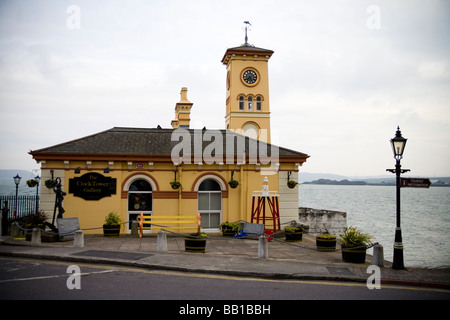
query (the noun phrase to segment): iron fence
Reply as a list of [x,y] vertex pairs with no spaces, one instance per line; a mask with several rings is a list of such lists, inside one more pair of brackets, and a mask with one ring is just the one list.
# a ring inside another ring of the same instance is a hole
[[39,196],[33,195],[19,195],[16,202],[16,195],[0,195],[0,209],[2,209],[7,205],[9,211],[8,218],[19,218],[39,211]]

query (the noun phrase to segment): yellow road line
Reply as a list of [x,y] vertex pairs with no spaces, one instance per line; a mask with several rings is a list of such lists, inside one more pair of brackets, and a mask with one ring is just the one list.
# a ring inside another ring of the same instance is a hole
[[[249,277],[214,274],[192,273],[178,271],[150,270],[139,267],[127,267],[107,265],[97,265],[82,263],[77,263],[61,261],[62,262],[56,261],[39,260],[42,264],[65,265],[71,265],[75,264],[80,267],[121,271],[133,272],[149,274],[165,275],[196,278],[219,279],[227,280],[244,281],[266,282],[283,283],[291,283],[324,285],[335,286],[360,287],[367,287],[367,283],[330,281],[310,280],[298,280],[294,279],[290,280],[282,279],[272,279]],[[450,290],[435,288],[419,287],[396,285],[381,284],[381,289],[393,289],[402,290],[423,291],[440,292],[449,293]],[[16,258],[12,259],[27,262],[35,262],[37,259]],[[0,257],[0,260],[8,260],[12,258],[4,258]]]

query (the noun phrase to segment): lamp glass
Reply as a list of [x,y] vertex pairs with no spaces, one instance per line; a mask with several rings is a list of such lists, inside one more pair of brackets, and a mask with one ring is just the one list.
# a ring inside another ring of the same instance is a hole
[[21,180],[21,178],[18,174],[14,177],[13,178],[16,185],[19,185]]
[[403,155],[407,139],[403,138],[401,134],[400,130],[398,127],[396,134],[396,136],[392,139],[391,140],[391,144],[393,149],[394,157],[397,159],[401,159]]
[[392,144],[393,148],[394,156],[402,156],[403,154],[406,142],[407,141],[398,141],[392,140]]

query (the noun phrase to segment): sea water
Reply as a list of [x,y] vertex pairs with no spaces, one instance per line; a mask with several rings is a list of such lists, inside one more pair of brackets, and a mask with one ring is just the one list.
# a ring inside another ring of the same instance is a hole
[[[401,223],[404,251],[404,262],[406,267],[441,267],[450,265],[450,187],[432,187],[428,189],[416,188],[401,188]],[[304,207],[342,211],[347,212],[347,225],[356,227],[374,237],[373,242],[378,242],[383,246],[385,259],[392,262],[396,222],[396,186],[345,186],[301,184],[299,188],[299,206]]]

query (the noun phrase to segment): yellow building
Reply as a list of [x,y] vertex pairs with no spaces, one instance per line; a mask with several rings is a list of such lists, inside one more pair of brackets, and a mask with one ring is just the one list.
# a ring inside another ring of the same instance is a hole
[[[268,177],[270,190],[278,192],[281,223],[298,218],[298,188],[289,188],[286,180],[297,180],[299,167],[309,158],[306,154],[269,144],[270,140],[270,119],[268,73],[268,60],[274,51],[253,47],[246,43],[240,47],[228,49],[221,62],[227,66],[227,84],[225,130],[190,129],[190,112],[193,105],[188,99],[186,87],[181,89],[181,99],[175,106],[175,118],[170,129],[156,128],[125,128],[117,127],[72,141],[30,152],[33,158],[41,164],[42,181],[57,177],[61,178],[63,190],[67,193],[64,198],[64,218],[78,217],[81,228],[92,233],[100,233],[99,229],[87,230],[102,227],[106,215],[110,212],[118,212],[123,221],[131,221],[141,213],[160,216],[169,215],[195,215],[200,212],[203,231],[217,231],[221,222],[242,220],[251,222],[252,192],[261,190],[264,178]],[[53,190],[42,186],[40,208],[48,213],[54,213],[55,195]],[[233,189],[228,183],[232,178],[240,183]],[[181,187],[173,190],[172,181],[180,181]],[[129,225],[121,232],[129,232]]]

